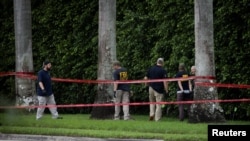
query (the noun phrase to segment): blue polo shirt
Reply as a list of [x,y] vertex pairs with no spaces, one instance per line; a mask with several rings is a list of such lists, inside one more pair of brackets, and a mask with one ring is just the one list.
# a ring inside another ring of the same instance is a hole
[[[126,68],[122,67],[121,68],[114,71],[113,76],[115,81],[120,80],[128,80],[128,74]],[[130,91],[130,85],[127,83],[119,83],[117,89],[117,90]]]
[[[185,78],[189,77],[189,74],[185,71],[180,71],[176,74],[175,78]],[[185,90],[189,90],[189,81],[187,80],[185,81],[181,81],[181,83],[184,91]],[[177,86],[178,88],[177,87],[178,91],[180,90],[179,86]],[[178,85],[178,82],[177,83]]]
[[[146,77],[147,75],[148,79],[163,79],[168,78],[167,75],[167,71],[161,66],[156,65],[154,66],[153,66],[150,68],[149,69],[147,72]],[[161,94],[162,94],[166,91],[165,90],[163,82],[150,82],[149,85],[151,87],[156,91]]]
[[42,71],[41,69],[38,73],[38,84],[39,82],[42,82],[46,91],[47,94],[45,95],[43,94],[41,89],[39,85],[39,83],[37,87],[37,94],[40,96],[49,96],[53,94],[52,89],[52,84],[51,77],[49,71],[46,71],[42,69]]

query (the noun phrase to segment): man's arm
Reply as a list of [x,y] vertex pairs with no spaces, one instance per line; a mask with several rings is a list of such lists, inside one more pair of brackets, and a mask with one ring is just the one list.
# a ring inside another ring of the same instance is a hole
[[42,91],[43,90],[45,89],[43,83],[41,82],[39,82],[39,85]]
[[178,85],[180,89],[180,91],[183,91],[183,89],[181,81],[179,79],[178,84]]
[[[148,80],[148,77],[146,76],[145,75],[144,80]],[[148,83],[147,82],[144,83],[146,87],[147,85],[148,87]]]
[[114,91],[116,91],[118,86],[118,83],[114,83]]
[[191,80],[189,80],[189,90],[192,91],[193,91],[192,84]]
[[167,94],[168,92],[168,86],[169,82],[167,81],[162,82],[164,83],[164,88],[166,92]]

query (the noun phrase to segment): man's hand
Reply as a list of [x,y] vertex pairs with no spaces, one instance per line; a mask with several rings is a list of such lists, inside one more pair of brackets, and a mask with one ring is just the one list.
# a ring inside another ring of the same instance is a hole
[[149,92],[149,86],[145,86],[147,87],[144,87],[144,90],[147,92]]
[[43,89],[42,92],[45,96],[46,94],[47,93],[45,89]]
[[164,93],[163,93],[165,98],[169,97],[169,91],[164,91]]
[[116,98],[116,91],[114,91],[114,95],[113,93],[114,98]]
[[134,92],[133,91],[129,91],[129,95],[131,98],[134,94]]

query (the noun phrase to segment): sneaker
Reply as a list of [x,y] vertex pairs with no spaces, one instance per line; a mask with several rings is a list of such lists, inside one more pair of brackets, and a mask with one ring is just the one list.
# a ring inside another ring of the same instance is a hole
[[59,116],[54,118],[52,119],[62,119],[64,118]]
[[134,120],[134,118],[130,118],[132,117],[125,119],[123,120]]
[[150,116],[149,119],[149,121],[153,121],[154,120],[154,116]]

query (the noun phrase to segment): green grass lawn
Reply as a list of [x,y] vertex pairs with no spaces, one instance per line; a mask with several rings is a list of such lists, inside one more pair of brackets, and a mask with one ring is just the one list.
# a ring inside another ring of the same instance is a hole
[[[41,120],[35,120],[35,114],[24,114],[9,112],[8,114],[0,113],[0,132],[3,133],[26,134],[43,135],[52,135],[71,136],[86,137],[109,138],[118,138],[122,139],[126,138],[143,139],[161,139],[167,141],[207,141],[207,123],[201,123],[191,124],[186,121],[180,122],[177,118],[173,118],[163,117],[162,120],[157,122],[153,121],[148,121],[148,116],[142,115],[133,115],[134,120],[125,121],[123,120],[99,120],[89,119],[90,115],[86,114],[69,114],[61,115],[64,119],[52,119],[49,114],[45,114]],[[249,124],[249,122],[237,121],[230,121],[222,124]]]

